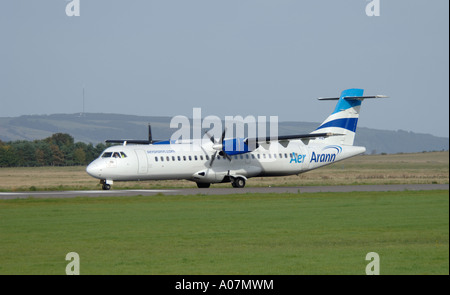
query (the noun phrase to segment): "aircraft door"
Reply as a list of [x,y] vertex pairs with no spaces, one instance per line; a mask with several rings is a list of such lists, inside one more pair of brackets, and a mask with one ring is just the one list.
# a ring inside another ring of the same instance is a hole
[[138,173],[141,174],[147,173],[148,169],[148,162],[147,155],[146,151],[142,150],[135,150],[136,156],[137,154],[138,164]]

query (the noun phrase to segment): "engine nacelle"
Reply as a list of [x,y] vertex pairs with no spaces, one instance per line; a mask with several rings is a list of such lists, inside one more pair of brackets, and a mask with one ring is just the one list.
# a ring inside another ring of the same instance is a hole
[[227,172],[224,171],[220,172],[215,171],[212,169],[206,169],[197,172],[192,175],[192,177],[193,181],[203,183],[216,183],[221,182],[227,173]]
[[245,143],[245,138],[234,138],[232,139],[227,139],[223,141],[222,146],[222,151],[231,156],[236,155],[243,154],[251,152],[259,146],[255,142],[253,147],[248,145],[249,144]]

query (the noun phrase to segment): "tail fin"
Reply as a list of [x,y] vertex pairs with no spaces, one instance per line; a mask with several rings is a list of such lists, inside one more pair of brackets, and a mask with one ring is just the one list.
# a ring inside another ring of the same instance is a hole
[[360,111],[361,102],[367,98],[387,97],[382,95],[372,96],[363,96],[364,89],[349,89],[342,91],[340,97],[320,98],[318,100],[339,100],[333,112],[312,134],[317,133],[333,133],[338,135],[325,138],[322,142],[333,144],[353,145]]

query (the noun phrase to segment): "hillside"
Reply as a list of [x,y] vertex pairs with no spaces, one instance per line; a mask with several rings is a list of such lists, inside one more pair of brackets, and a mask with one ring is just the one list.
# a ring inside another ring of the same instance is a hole
[[[81,116],[76,114],[34,115],[6,118],[0,118],[0,140],[5,141],[44,139],[55,133],[67,133],[73,136],[75,140],[94,144],[102,142],[107,139],[147,139],[147,124],[151,122],[154,139],[168,139],[175,130],[169,128],[171,117],[152,117],[114,114],[86,113]],[[396,131],[381,130],[358,127],[354,145],[366,146],[368,153],[411,153],[415,152],[449,150],[449,138],[438,137],[428,134],[422,134],[400,130]],[[303,122],[279,122],[279,135],[283,135],[303,133],[308,133],[318,127],[319,123]]]

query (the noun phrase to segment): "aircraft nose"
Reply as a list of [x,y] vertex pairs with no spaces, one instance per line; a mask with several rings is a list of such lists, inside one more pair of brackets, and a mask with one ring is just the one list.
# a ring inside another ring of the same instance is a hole
[[101,173],[101,171],[100,167],[97,163],[93,162],[87,166],[86,171],[90,176],[95,177],[99,177]]

